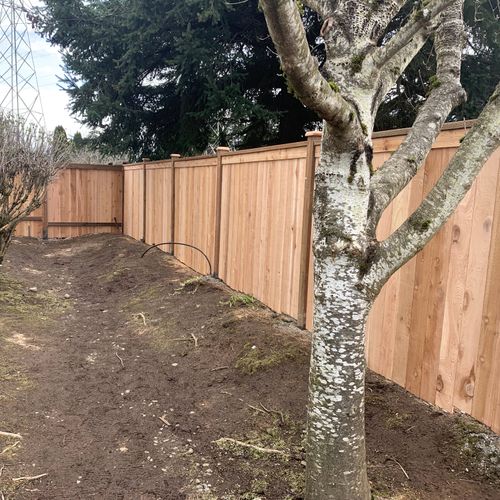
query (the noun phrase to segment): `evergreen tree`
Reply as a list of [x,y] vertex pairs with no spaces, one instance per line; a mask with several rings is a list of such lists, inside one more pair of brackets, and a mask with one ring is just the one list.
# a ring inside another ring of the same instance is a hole
[[[34,21],[40,32],[62,50],[65,68],[64,84],[70,96],[72,112],[80,116],[85,124],[98,132],[98,144],[108,153],[127,153],[137,157],[165,157],[171,153],[194,154],[202,152],[212,145],[229,144],[233,146],[247,147],[294,141],[303,138],[305,127],[314,127],[315,116],[290,94],[274,51],[256,0],[234,5],[222,0],[106,0],[87,2],[80,0],[47,0],[45,8],[34,13]],[[315,16],[310,23],[317,23]]]
[[68,141],[67,134],[63,126],[59,125],[55,127],[53,134],[54,138],[62,143],[67,143]]

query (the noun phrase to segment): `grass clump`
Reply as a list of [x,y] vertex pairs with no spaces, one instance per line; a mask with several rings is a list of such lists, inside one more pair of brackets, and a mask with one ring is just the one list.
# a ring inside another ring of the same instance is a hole
[[180,283],[180,287],[176,289],[176,292],[180,292],[182,291],[190,293],[195,294],[201,285],[203,285],[207,276],[201,275],[199,276],[194,276],[185,280]]
[[411,415],[410,415],[406,413],[401,414],[399,413],[395,413],[386,419],[386,426],[391,429],[396,429],[403,428],[407,426],[409,420],[411,420]]
[[2,312],[2,324],[8,326],[14,323],[25,322],[36,322],[49,319],[49,315],[53,316],[61,312],[69,306],[67,302],[49,293],[37,291],[33,292],[28,289],[29,285],[25,285],[5,275],[0,273],[0,309]]
[[25,389],[31,387],[31,382],[26,376],[26,375],[15,367],[6,365],[6,359],[0,366],[0,383],[9,382],[15,384],[17,389]]
[[115,269],[109,272],[99,276],[99,280],[100,280],[106,283],[110,283],[114,281],[115,280],[119,279],[128,271],[130,271],[130,268],[126,267],[120,267],[120,266]]
[[299,354],[299,350],[297,346],[292,345],[284,346],[279,349],[263,350],[254,345],[246,344],[241,355],[238,359],[235,366],[241,372],[248,375],[253,374],[261,370],[265,370],[279,365],[288,360],[296,359]]
[[236,293],[230,295],[229,300],[220,303],[224,305],[229,305],[230,307],[243,306],[247,306],[255,304],[257,300],[253,296],[245,294],[240,294]]

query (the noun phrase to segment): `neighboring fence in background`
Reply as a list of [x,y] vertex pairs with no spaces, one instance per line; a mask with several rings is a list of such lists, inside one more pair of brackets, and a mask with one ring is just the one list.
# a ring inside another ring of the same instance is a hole
[[[216,272],[230,287],[254,296],[273,309],[291,316],[310,329],[312,320],[312,284],[311,227],[312,181],[320,150],[319,137],[311,135],[306,142],[232,152],[221,149],[215,157],[182,158],[124,166],[124,233],[150,244],[174,241],[196,245],[208,255]],[[467,196],[451,219],[422,252],[408,263],[386,284],[371,313],[368,326],[367,355],[370,368],[405,387],[414,394],[449,411],[458,407],[500,432],[500,322],[500,189],[499,170],[500,150],[486,164]],[[422,170],[384,213],[378,230],[382,239],[398,227],[417,206],[436,181],[457,148],[468,124],[449,124],[440,135]],[[405,130],[374,134],[374,164],[379,166],[403,140]],[[173,250],[176,257],[200,273],[208,273],[208,267],[202,255],[192,249],[176,246]],[[168,245],[163,251],[173,251]]]
[[123,177],[123,166],[85,165],[71,164],[60,171],[55,181],[49,186],[44,204],[18,225],[16,229],[16,236],[22,236],[60,238],[71,237],[104,232],[122,233]]

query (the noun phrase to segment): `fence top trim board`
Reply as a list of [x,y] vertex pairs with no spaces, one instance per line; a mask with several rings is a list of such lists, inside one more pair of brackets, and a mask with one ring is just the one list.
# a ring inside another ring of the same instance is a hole
[[[470,129],[476,122],[475,118],[471,120],[467,120],[456,122],[448,122],[444,124],[441,130],[443,131],[459,129],[466,130]],[[412,128],[402,128],[400,129],[396,129],[381,131],[374,132],[372,136],[374,139],[377,138],[389,137],[393,136],[406,135]]]
[[77,170],[94,170],[105,171],[109,170],[114,171],[119,171],[123,170],[123,165],[114,165],[92,164],[85,164],[71,163],[64,166],[61,170],[79,169]]
[[[283,155],[288,150],[307,147],[308,140],[298,142],[231,151],[221,150],[219,155],[223,157],[223,164],[254,162],[250,155],[256,155],[263,152],[276,151],[281,153],[275,160],[285,159]],[[115,168],[122,168],[127,171],[153,167],[162,168],[171,168],[174,161],[176,167],[188,167],[180,163],[189,161],[208,160],[216,161],[217,155],[200,155],[196,156],[178,157],[174,158],[125,164]],[[437,149],[458,147],[464,131],[467,132],[475,124],[476,120],[466,120],[458,122],[448,122],[443,125],[442,131],[456,131],[456,133],[445,137],[438,137],[432,148]],[[393,152],[412,128],[402,128],[373,133],[374,152]],[[318,146],[321,142],[321,132],[317,135],[311,136],[310,139]],[[286,159],[291,159],[301,156],[298,152],[295,156],[292,152]],[[233,156],[242,156],[240,160],[234,160]],[[198,163],[188,166],[204,166]]]

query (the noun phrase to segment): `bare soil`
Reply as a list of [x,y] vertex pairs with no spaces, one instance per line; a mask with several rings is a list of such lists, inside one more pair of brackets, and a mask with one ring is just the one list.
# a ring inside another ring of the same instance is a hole
[[[6,499],[302,499],[304,472],[303,436],[305,423],[310,335],[296,328],[293,323],[213,280],[198,280],[193,272],[165,254],[154,250],[141,260],[143,245],[125,237],[103,235],[60,241],[15,240],[0,271],[0,431],[20,434],[22,438],[0,437],[0,491]],[[475,445],[479,436],[488,436],[487,431],[469,418],[445,414],[417,400],[396,386],[370,373],[367,384],[367,432],[369,472],[375,497],[399,499],[499,499],[500,484],[495,452],[482,456]],[[227,438],[282,452],[264,452],[236,445]],[[38,479],[16,479],[48,474]]]

